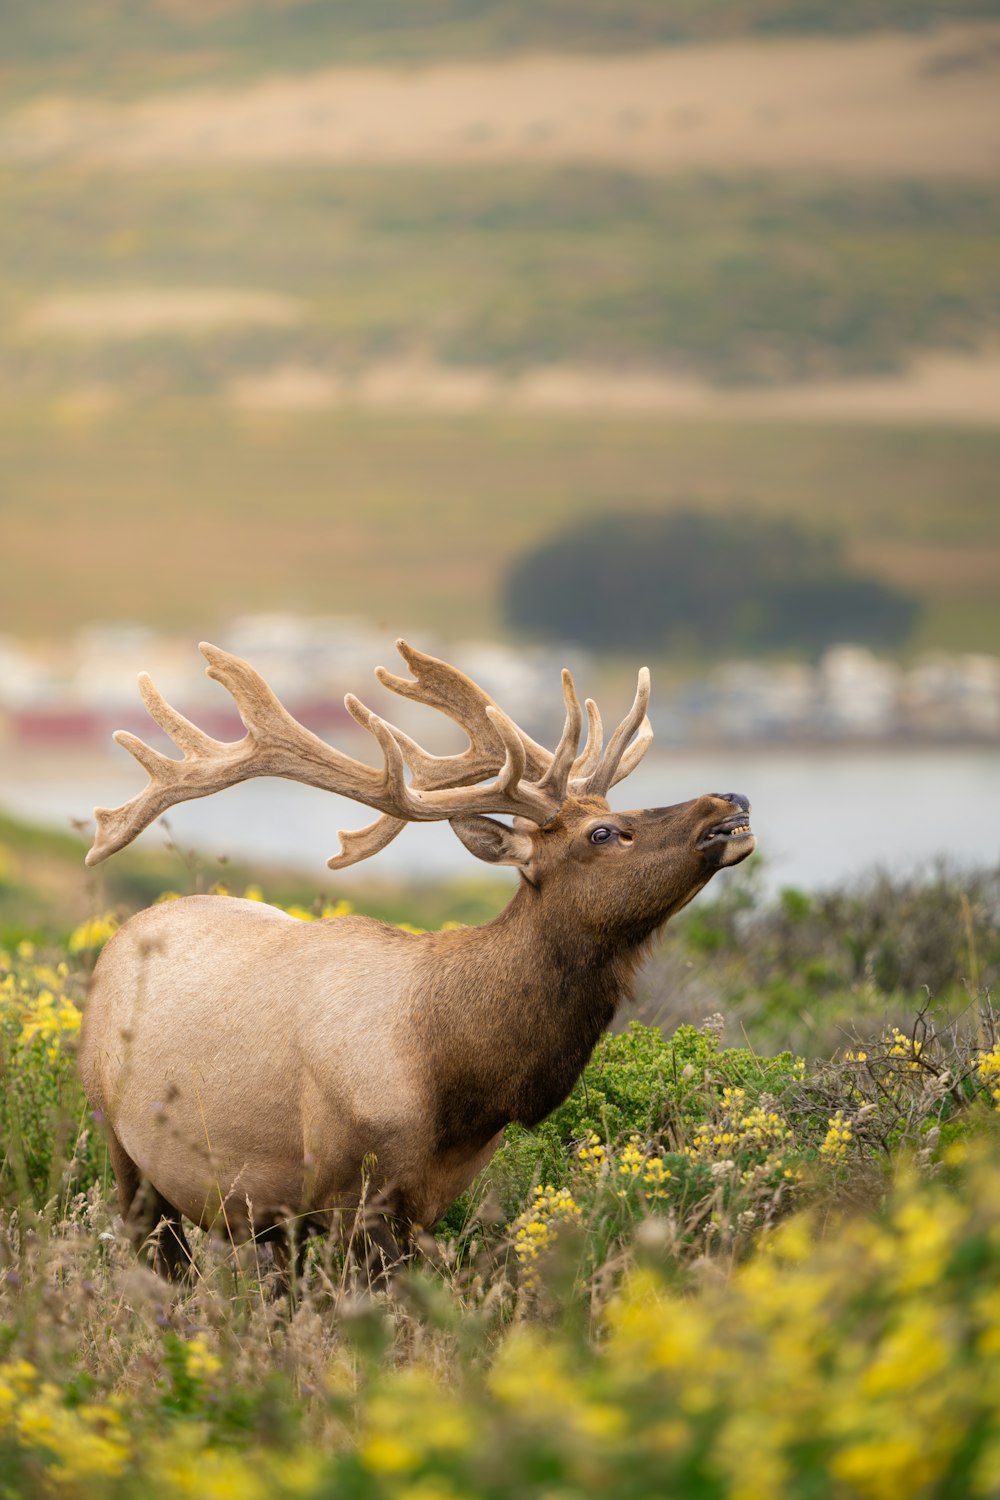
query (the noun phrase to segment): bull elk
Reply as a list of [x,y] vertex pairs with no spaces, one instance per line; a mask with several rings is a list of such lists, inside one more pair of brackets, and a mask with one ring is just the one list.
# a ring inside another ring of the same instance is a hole
[[453,666],[397,642],[412,678],[376,669],[382,685],[457,722],[470,741],[462,753],[436,757],[349,694],[347,710],[378,742],[384,763],[379,770],[335,750],[296,721],[247,662],[206,644],[208,675],[229,689],[247,730],[243,740],[223,744],[172,709],[144,674],[139,689],[152,717],[184,753],[176,761],[121,730],[114,736],[149,773],[146,789],[118,809],[96,809],[97,835],[86,861],[92,866],[126,845],[167,808],[257,776],[279,776],[350,797],[381,814],[365,828],[344,833],[330,868],[343,868],[381,850],[411,821],[446,820],[473,856],[519,870],[519,888],[502,915],[482,926],[413,935],[361,915],[304,923],[260,902],[197,895],[154,906],[134,916],[107,944],[95,970],[85,1012],[79,1067],[89,1102],[104,1118],[123,1216],[138,1244],[153,1223],[158,1266],[173,1277],[190,1265],[182,1218],[223,1229],[236,1243],[265,1233],[279,1239],[287,1223],[350,1234],[367,1183],[378,1191],[378,1227],[367,1226],[385,1260],[399,1257],[410,1225],[433,1225],[491,1157],[509,1121],[534,1125],[566,1098],[625,995],[650,937],[722,868],[753,852],[748,799],[739,793],[710,793],[673,806],[613,813],[605,794],[636,767],[651,742],[648,671],[641,670],[634,704],[604,748],[600,715],[589,699],[587,745],[577,754],[584,718],[569,672],[562,673],[566,723],[554,752],[537,745],[481,688]]

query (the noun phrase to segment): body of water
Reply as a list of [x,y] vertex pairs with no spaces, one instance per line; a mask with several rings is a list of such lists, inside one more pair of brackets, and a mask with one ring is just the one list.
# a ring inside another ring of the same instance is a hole
[[[801,750],[756,748],[723,752],[676,751],[651,753],[641,767],[610,794],[613,808],[669,805],[707,791],[741,791],[750,797],[765,882],[771,889],[790,884],[813,889],[843,883],[880,867],[899,873],[915,873],[942,858],[958,865],[992,865],[1000,861],[1000,754],[989,748],[854,749],[832,748]],[[172,837],[180,847],[304,869],[333,890],[348,890],[355,871],[325,872],[325,859],[338,851],[337,829],[364,825],[374,815],[367,809],[292,782],[256,781],[176,808],[168,815]],[[141,789],[144,774],[123,752],[77,765],[69,758],[12,765],[0,761],[0,806],[21,819],[64,828],[74,819],[88,819],[94,805],[118,805]],[[439,879],[472,874],[477,866],[446,825],[413,825],[358,872],[389,877]],[[155,826],[140,836],[146,846],[164,842],[163,828]]]

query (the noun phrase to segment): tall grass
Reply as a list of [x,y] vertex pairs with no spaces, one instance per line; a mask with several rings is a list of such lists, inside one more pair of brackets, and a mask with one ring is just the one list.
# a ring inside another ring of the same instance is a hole
[[[914,1006],[907,1026],[874,1027],[866,990],[858,989],[858,1026],[869,1038],[812,1061],[761,1047],[723,1046],[721,1016],[666,1033],[636,1024],[601,1043],[577,1091],[538,1131],[513,1130],[478,1184],[433,1236],[425,1231],[391,1287],[366,1291],[333,1242],[314,1242],[290,1290],[282,1289],[264,1246],[240,1253],[196,1230],[191,1284],[172,1289],[143,1266],[116,1216],[99,1137],[75,1085],[73,1048],[92,957],[114,923],[96,920],[48,953],[25,943],[0,955],[0,1048],[4,1080],[0,1180],[0,1496],[140,1496],[334,1496],[402,1500],[683,1493],[693,1497],[944,1497],[995,1494],[1000,1443],[1000,1179],[995,1162],[1000,1046],[987,986],[998,953],[994,880],[984,875],[947,888],[886,887],[804,907],[802,897],[754,910],[748,951],[808,984],[806,948],[837,944],[853,899],[857,943],[870,944],[880,910],[905,958],[888,979]],[[706,956],[720,1007],[745,1004],[716,962],[738,913],[722,904],[680,934],[687,953]],[[964,1014],[918,1013],[920,972],[968,970],[974,952],[978,971]],[[935,910],[939,924],[923,960],[909,937]]]

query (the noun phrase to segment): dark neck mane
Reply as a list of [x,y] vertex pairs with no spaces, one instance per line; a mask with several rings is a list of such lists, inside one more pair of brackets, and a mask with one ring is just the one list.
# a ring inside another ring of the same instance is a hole
[[509,1121],[536,1124],[567,1097],[622,1001],[631,995],[633,979],[655,924],[627,936],[596,934],[548,922],[543,897],[524,884],[506,910],[490,924],[441,936],[452,939],[447,989],[429,997],[439,1144],[444,1149],[488,1140]]

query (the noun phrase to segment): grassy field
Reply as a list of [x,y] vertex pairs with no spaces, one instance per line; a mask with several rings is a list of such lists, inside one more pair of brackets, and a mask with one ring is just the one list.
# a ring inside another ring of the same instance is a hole
[[[745,879],[678,917],[645,980],[647,1006],[658,999],[667,1033],[638,1023],[601,1041],[579,1087],[537,1130],[510,1127],[497,1156],[389,1287],[367,1288],[334,1242],[315,1241],[287,1288],[264,1245],[236,1260],[221,1241],[195,1230],[193,1280],[170,1288],[137,1257],[115,1212],[103,1143],[74,1078],[74,1054],[89,973],[100,945],[140,892],[59,938],[0,931],[0,1487],[4,1500],[131,1500],[154,1489],[165,1499],[503,1500],[505,1496],[682,1494],[696,1500],[876,1500],[903,1494],[922,1500],[994,1495],[997,1479],[1000,1193],[996,1162],[1000,1035],[988,996],[1000,973],[996,871],[806,895],[792,890],[762,907]],[[5,824],[0,831],[13,852],[60,861],[68,850]],[[699,999],[725,1015],[695,1016]],[[838,1028],[803,1027],[810,1013]]]
[[[232,613],[273,608],[367,615],[387,631],[502,632],[498,598],[509,561],[574,516],[625,506],[787,516],[836,533],[855,563],[921,598],[925,613],[911,645],[988,650],[998,637],[995,428],[988,403],[1000,322],[995,267],[1000,198],[991,180],[963,176],[962,138],[931,128],[952,158],[901,180],[876,169],[874,144],[845,174],[781,171],[678,172],[636,158],[627,168],[534,161],[471,165],[337,166],[266,158],[270,137],[251,107],[240,135],[264,153],[243,166],[208,163],[214,95],[173,101],[196,114],[185,165],[85,166],[70,144],[17,167],[18,131],[0,120],[0,417],[1,515],[12,566],[0,606],[0,631],[52,637],[92,619],[138,619],[211,637]],[[342,4],[60,4],[4,8],[5,60],[13,105],[37,88],[88,88],[107,97],[204,79],[223,84],[302,63],[490,57],[559,43],[561,50],[647,49],[657,43],[861,30],[866,96],[879,100],[884,56],[902,48],[932,17],[923,0],[832,6],[826,0],[623,6],[387,0],[357,17]],[[964,96],[987,96],[993,46],[932,29],[925,34],[944,52],[905,75],[948,125]],[[872,409],[768,410],[741,418],[725,401],[828,390],[897,377],[898,427]],[[948,401],[905,409],[906,390],[930,358],[944,361]],[[616,106],[604,122],[627,157],[643,123]],[[800,132],[745,102],[744,113],[783,150]],[[128,146],[127,117],[95,107],[95,134]],[[693,137],[702,125],[657,98],[654,119]],[[655,403],[673,381],[710,421]],[[769,77],[800,87],[778,43],[767,47]],[[297,76],[279,87],[292,116],[313,109]],[[947,19],[992,17],[995,5],[949,6]],[[57,131],[63,105],[40,103],[32,120]],[[709,94],[720,93],[702,48]]]
[[997,547],[995,481],[1000,435],[988,430],[854,427],[603,419],[274,414],[246,419],[213,402],[163,403],[99,415],[58,402],[0,413],[0,464],[8,477],[0,505],[6,541],[19,558],[0,599],[0,632],[53,636],[91,618],[137,618],[211,638],[222,621],[249,608],[366,615],[390,636],[410,629],[464,636],[498,629],[499,584],[511,557],[576,514],[621,506],[661,509],[695,504],[719,513],[785,515],[841,536],[858,562],[926,599],[927,611],[919,641],[978,650],[1000,635],[1000,606],[994,584]]
[[[9,269],[1,296],[6,328],[0,340],[0,388],[99,381],[135,390],[202,390],[287,362],[349,370],[407,352],[447,364],[515,370],[546,363],[659,368],[725,382],[770,382],[898,371],[923,348],[975,351],[1000,332],[1000,304],[994,271],[1000,219],[1000,191],[992,184],[893,182],[824,184],[792,176],[651,178],[594,167],[477,169],[189,169],[106,175],[71,169],[0,172],[0,255]],[[158,295],[207,288],[264,292],[289,298],[288,325],[194,326],[174,333],[157,326]],[[109,315],[82,334],[61,326],[51,295],[113,297],[116,290],[144,295],[149,323],[123,338]]]
[[[648,415],[505,413],[491,402],[471,414],[342,411],[236,410],[238,393],[286,368],[361,380],[369,369],[416,355],[460,382],[479,369],[505,380],[546,365],[614,373],[649,370],[731,383],[811,380],[899,370],[923,348],[974,350],[1000,323],[994,268],[1000,197],[989,184],[815,184],[787,178],[658,180],[596,169],[197,171],[94,175],[62,168],[0,174],[0,255],[11,270],[0,296],[0,460],[6,479],[0,505],[19,564],[0,603],[0,631],[53,634],[93,617],[137,618],[212,634],[218,621],[249,607],[365,613],[395,629],[496,630],[501,576],[513,556],[575,515],[622,505],[788,515],[843,536],[855,561],[925,600],[925,621],[916,643],[980,649],[997,637],[996,437],[991,430],[886,428],[755,421],[695,422]],[[212,323],[211,290],[265,297],[265,319]],[[208,314],[173,330],[159,322],[175,295],[208,290]],[[91,319],[85,333],[59,325],[66,296]],[[122,290],[132,295],[131,333],[118,330],[113,312]]]

